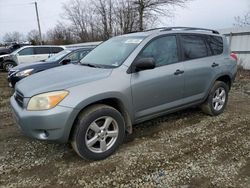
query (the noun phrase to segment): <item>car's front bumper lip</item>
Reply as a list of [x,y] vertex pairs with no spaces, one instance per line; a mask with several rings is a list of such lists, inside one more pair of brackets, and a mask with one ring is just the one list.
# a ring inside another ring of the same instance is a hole
[[70,131],[73,124],[74,120],[77,115],[77,111],[72,108],[60,106],[56,106],[55,108],[49,110],[39,111],[28,111],[20,107],[13,96],[11,98],[11,104],[13,115],[18,125],[24,134],[30,137],[41,140],[46,140],[59,142],[64,143],[68,142]]
[[8,75],[7,79],[9,83],[10,88],[11,87],[14,87],[17,82],[26,77],[9,76]]

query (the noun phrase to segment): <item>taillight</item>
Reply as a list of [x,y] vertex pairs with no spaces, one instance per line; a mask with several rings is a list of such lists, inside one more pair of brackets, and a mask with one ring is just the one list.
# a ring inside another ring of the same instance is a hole
[[236,61],[238,61],[238,58],[236,54],[235,53],[231,53],[230,57],[231,55],[231,59],[232,58]]

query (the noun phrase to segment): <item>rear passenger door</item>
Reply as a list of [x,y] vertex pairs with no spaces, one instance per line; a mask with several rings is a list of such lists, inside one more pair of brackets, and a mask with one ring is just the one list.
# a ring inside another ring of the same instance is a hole
[[[159,38],[153,39],[139,54],[136,59],[145,58],[154,58],[156,65],[155,69],[141,71],[132,73],[131,80],[131,84],[133,100],[133,104],[135,112],[135,119],[143,119],[145,116],[157,114],[163,112],[168,109],[178,106],[182,104],[183,91],[184,87],[183,68],[183,63],[179,61],[178,45],[175,35],[168,35]],[[176,74],[176,70],[183,71],[177,74]]]
[[49,57],[50,53],[50,47],[37,47],[33,48],[35,49],[34,61],[40,61],[45,60]]
[[215,67],[213,67],[213,63],[217,60],[212,54],[210,47],[206,41],[206,36],[198,34],[179,34],[179,40],[182,47],[182,55],[183,63],[185,71],[184,78],[185,87],[184,92],[184,102],[187,103],[194,102],[203,99],[206,95],[209,88],[212,80],[215,73]]

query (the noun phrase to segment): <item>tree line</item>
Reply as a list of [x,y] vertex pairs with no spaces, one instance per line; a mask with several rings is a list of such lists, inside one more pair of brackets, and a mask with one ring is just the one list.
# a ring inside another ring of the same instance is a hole
[[[82,42],[105,40],[113,36],[139,31],[154,27],[159,20],[159,16],[164,16],[168,17],[172,15],[172,8],[176,6],[185,6],[185,3],[190,0],[71,0],[64,4],[63,5],[63,12],[62,17],[55,26],[44,34],[42,38],[44,43],[49,44],[66,44]],[[13,32],[4,34],[3,40],[7,42],[15,41],[19,41],[25,38],[23,35],[18,32]],[[36,44],[40,43],[39,34],[37,30],[32,30],[27,35],[26,39],[33,44]]]
[[[63,13],[61,18],[55,26],[44,34],[42,38],[44,43],[49,44],[67,44],[94,41],[102,41],[114,36],[143,30],[155,27],[159,22],[159,18],[167,18],[173,15],[173,8],[177,6],[184,7],[187,2],[192,0],[71,0],[64,4],[63,5]],[[17,32],[10,33],[6,33],[3,38],[4,41],[19,41],[25,37],[21,34]],[[40,42],[39,34],[37,30],[32,30],[27,35],[26,39],[33,44],[39,44]],[[244,17],[235,17],[235,25],[240,26],[245,26],[250,25],[250,18],[248,12]]]

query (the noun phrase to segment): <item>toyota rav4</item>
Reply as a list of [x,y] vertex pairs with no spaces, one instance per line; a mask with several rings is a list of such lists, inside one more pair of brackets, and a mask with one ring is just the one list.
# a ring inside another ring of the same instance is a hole
[[93,160],[101,160],[112,154],[123,141],[125,135],[132,132],[132,125],[179,110],[193,106],[200,106],[203,111],[212,116],[220,115],[225,109],[228,99],[228,94],[237,71],[237,62],[231,55],[226,38],[213,30],[199,28],[174,27],[170,28],[160,28],[114,37],[101,44],[82,59],[80,64],[71,64],[32,75],[17,83],[14,94],[11,98],[11,104],[17,123],[25,134],[36,139],[62,142],[63,143],[70,142],[77,153],[80,157]]

